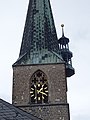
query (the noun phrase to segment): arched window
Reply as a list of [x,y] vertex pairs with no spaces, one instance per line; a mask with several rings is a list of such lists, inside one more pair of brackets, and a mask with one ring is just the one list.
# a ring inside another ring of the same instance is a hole
[[31,100],[30,98],[31,102],[32,103],[34,104],[35,103],[41,104],[39,103],[47,103],[48,101],[48,83],[46,75],[40,70],[37,71],[32,75],[31,80],[30,94]]

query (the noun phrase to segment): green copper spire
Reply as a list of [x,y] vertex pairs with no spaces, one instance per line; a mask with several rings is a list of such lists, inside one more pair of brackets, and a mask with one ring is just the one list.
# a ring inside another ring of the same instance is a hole
[[59,49],[57,36],[55,27],[52,13],[51,9],[50,2],[49,0],[30,0],[29,3],[27,15],[25,27],[23,35],[23,37],[20,51],[19,58],[15,64],[27,64],[50,63],[60,62],[62,58],[58,53]]

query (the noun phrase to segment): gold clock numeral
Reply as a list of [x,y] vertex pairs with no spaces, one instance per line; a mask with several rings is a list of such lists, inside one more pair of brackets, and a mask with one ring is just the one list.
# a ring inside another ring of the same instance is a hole
[[38,97],[38,100],[40,100],[40,97]]
[[43,95],[42,98],[43,99],[44,99]]
[[47,89],[47,87],[43,88],[46,89]]
[[36,85],[33,86],[36,88]]
[[40,84],[38,84],[38,87],[40,87]]
[[36,100],[36,96],[34,99]]
[[33,92],[34,91],[30,91],[31,95]]
[[31,90],[34,90],[34,88],[31,88]]
[[48,91],[44,91],[47,92],[48,94]]
[[31,97],[35,96],[33,95],[35,94],[31,95]]

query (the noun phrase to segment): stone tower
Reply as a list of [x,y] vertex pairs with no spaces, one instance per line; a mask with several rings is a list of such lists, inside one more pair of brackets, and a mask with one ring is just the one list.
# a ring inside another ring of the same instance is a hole
[[26,21],[20,52],[18,60],[13,64],[13,92],[12,101],[14,105],[19,107],[24,110],[31,113],[39,118],[43,120],[70,120],[69,109],[69,105],[67,102],[67,77],[71,77],[74,73],[74,69],[72,66],[71,60],[72,56],[72,52],[69,51],[69,47],[68,42],[69,44],[69,39],[64,36],[63,25],[62,26],[62,37],[58,40],[54,23],[53,17],[49,0],[30,0],[29,3]]

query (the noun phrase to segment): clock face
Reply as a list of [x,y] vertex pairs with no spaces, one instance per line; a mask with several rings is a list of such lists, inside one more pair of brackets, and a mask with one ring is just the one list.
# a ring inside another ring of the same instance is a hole
[[47,103],[48,101],[48,85],[47,80],[44,74],[40,71],[36,72],[34,76],[32,78],[32,82],[30,94],[31,98],[31,103]]

